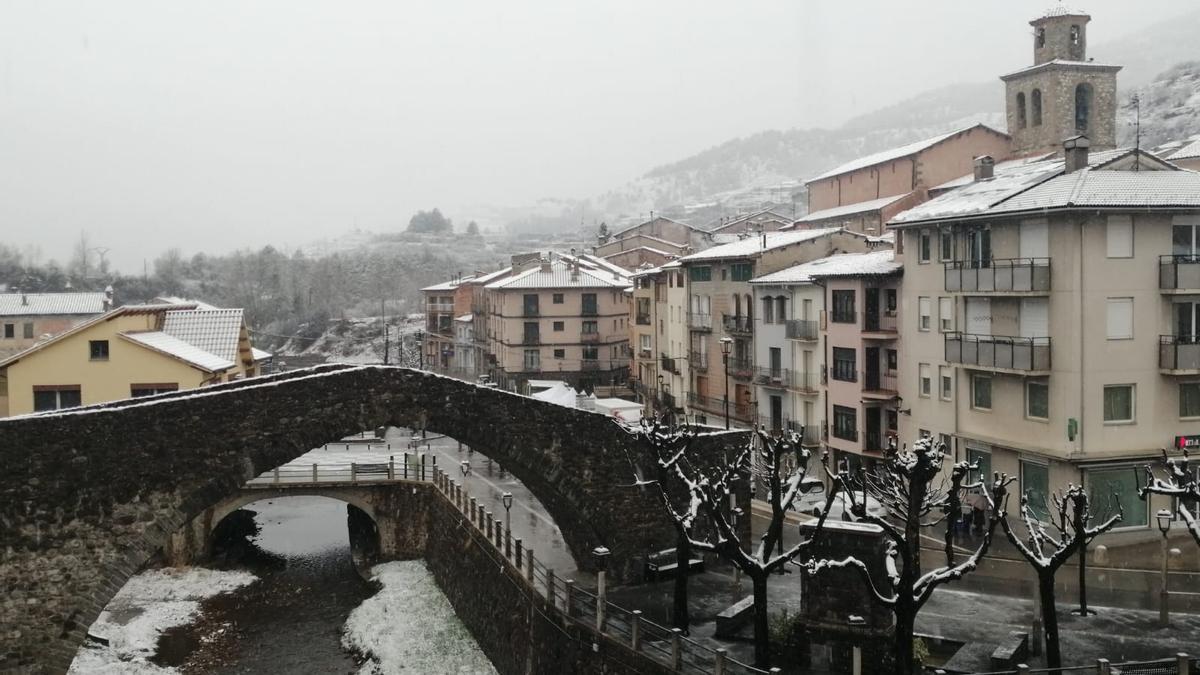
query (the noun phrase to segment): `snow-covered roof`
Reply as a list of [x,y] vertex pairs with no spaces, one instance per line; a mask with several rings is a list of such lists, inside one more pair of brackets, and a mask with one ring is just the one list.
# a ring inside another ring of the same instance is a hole
[[452,291],[456,289],[464,283],[474,280],[474,275],[469,275],[454,280],[448,281],[422,288],[421,291],[426,292],[448,291]]
[[957,135],[975,128],[982,128],[1000,135],[1005,134],[983,124],[977,124],[972,126],[959,129],[943,134],[855,159],[817,176],[804,182],[808,184],[835,176],[855,171],[886,162],[907,157],[927,149]]
[[718,232],[723,229],[754,219],[769,220],[778,220],[784,222],[792,222],[791,217],[777,212],[772,208],[765,208],[757,211],[745,214],[739,215],[728,220],[719,220],[709,223],[707,227],[708,231],[713,232]]
[[273,358],[274,354],[252,346],[251,351],[253,360],[257,363],[265,360]]
[[473,322],[473,314],[464,314],[466,315],[459,316],[455,318],[455,321],[462,322]]
[[[1029,165],[1054,159],[1057,153],[1051,152],[1039,155],[1008,160],[996,163],[993,170],[995,175],[1011,173]],[[929,189],[933,192],[941,192],[966,185],[975,181],[974,173],[970,172]]]
[[829,277],[889,275],[901,272],[903,264],[894,260],[894,251],[890,249],[861,253],[846,253],[829,256],[797,265],[752,279],[749,283],[771,285],[802,283],[807,283],[816,279]]
[[151,301],[157,304],[188,305],[198,309],[203,309],[210,310],[219,308],[214,305],[201,301],[191,300],[177,296],[157,296]]
[[76,292],[78,293],[0,293],[0,316],[84,315],[91,314],[100,314],[106,311],[105,305],[105,293]]
[[145,347],[151,350],[183,361],[188,364],[211,373],[222,371],[234,367],[235,363],[231,360],[224,359],[174,336],[162,331],[120,333],[120,337]]
[[499,270],[485,274],[479,275],[474,278],[475,283],[483,285],[483,284],[487,284],[511,272],[513,267],[509,266]]
[[1200,158],[1200,137],[1185,145],[1179,150],[1169,155],[1168,160],[1188,159]]
[[870,212],[879,210],[906,197],[912,193],[906,193],[898,195],[886,197],[869,201],[835,207],[810,213],[795,222],[799,223],[812,222]]
[[1055,59],[1030,66],[999,76],[1002,81],[1057,67],[1066,67],[1074,69],[1083,70],[1118,71],[1123,67],[1119,65],[1106,64],[1089,61],[1078,61],[1059,59]]
[[236,361],[238,357],[238,345],[240,334],[244,321],[242,309],[229,309],[201,310],[168,310],[165,315],[162,331],[191,345],[225,360]]
[[614,288],[625,289],[629,284],[628,273],[596,269],[580,264],[576,270],[572,270],[572,264],[562,259],[549,262],[550,269],[543,272],[543,264],[539,264],[529,269],[509,277],[487,284],[488,289],[574,288]]
[[604,259],[611,258],[638,251],[646,251],[668,257],[678,254],[647,246],[639,246],[629,249],[627,249],[603,256]]
[[[1040,19],[1071,16],[1087,17],[1089,16],[1086,12],[1060,4],[1047,9]],[[1038,21],[1035,18],[1034,22]]]
[[683,263],[710,260],[757,257],[762,252],[830,235],[844,230],[840,228],[821,228],[819,229],[779,231],[744,237],[734,242],[713,247],[679,259]]
[[625,228],[612,234],[611,238],[621,238],[627,233],[640,227],[659,220],[662,220],[677,224],[692,230],[699,231],[703,231],[692,225],[664,216],[655,216],[650,219]]

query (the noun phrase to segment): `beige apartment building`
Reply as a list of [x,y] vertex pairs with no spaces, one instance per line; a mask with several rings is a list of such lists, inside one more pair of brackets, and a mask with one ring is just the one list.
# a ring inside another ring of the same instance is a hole
[[547,258],[515,258],[510,273],[485,285],[488,371],[491,377],[505,388],[515,389],[529,379],[556,379],[565,381],[577,388],[622,383],[628,377],[629,359],[629,298],[625,291],[631,284],[627,271],[593,256],[571,256],[550,254]]
[[797,264],[841,252],[861,252],[884,243],[841,229],[772,232],[744,238],[679,259],[687,280],[688,369],[690,376],[687,409],[700,423],[725,424],[727,399],[729,422],[748,426],[756,421],[760,404],[755,397],[755,376],[754,339],[762,318],[755,307],[750,279]]
[[679,262],[672,262],[663,266],[639,270],[632,275],[633,285],[630,321],[631,348],[633,357],[631,372],[633,388],[648,412],[682,411],[688,383],[687,338],[687,293],[684,272]]
[[[473,309],[476,274],[422,288],[426,321],[421,344],[423,364],[427,368],[471,380],[476,376],[474,365],[477,361],[474,351],[478,348],[474,341],[474,320]],[[462,354],[463,350],[470,350],[471,354]],[[471,323],[469,327],[462,326],[466,322]],[[472,364],[470,368],[464,367],[467,363]],[[468,338],[464,344],[464,337]]]
[[101,293],[79,292],[49,293],[31,293],[17,292],[0,294],[0,358],[15,354],[32,346],[38,341],[63,332],[91,318],[110,310],[114,304],[111,286],[108,291]]

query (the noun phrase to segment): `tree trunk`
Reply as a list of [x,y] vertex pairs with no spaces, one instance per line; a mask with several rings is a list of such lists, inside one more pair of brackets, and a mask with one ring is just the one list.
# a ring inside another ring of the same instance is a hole
[[767,583],[769,575],[764,570],[758,570],[752,577],[753,586],[754,612],[755,666],[764,670],[770,668],[770,646],[769,623],[767,601]]
[[1038,575],[1039,598],[1041,609],[1045,640],[1046,662],[1048,668],[1057,669],[1061,667],[1061,658],[1055,599],[1054,576],[1052,572],[1039,570]]
[[687,634],[690,622],[688,596],[688,585],[690,569],[691,548],[689,538],[682,536],[677,539],[676,552],[676,572],[674,583],[673,625]]
[[[915,613],[912,606],[897,606],[895,614],[895,636],[893,672],[897,675],[910,675],[914,672],[913,655],[913,645],[915,625]],[[904,604],[911,605],[911,603],[901,603]]]

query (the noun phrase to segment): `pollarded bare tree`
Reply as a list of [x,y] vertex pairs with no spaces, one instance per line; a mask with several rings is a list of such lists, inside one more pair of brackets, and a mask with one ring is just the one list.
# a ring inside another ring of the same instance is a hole
[[1146,500],[1148,494],[1158,494],[1176,498],[1176,511],[1196,543],[1200,547],[1200,509],[1196,509],[1200,501],[1200,483],[1197,479],[1195,471],[1190,467],[1188,454],[1185,450],[1181,458],[1170,459],[1164,449],[1161,464],[1165,477],[1161,479],[1149,465],[1145,466],[1146,484],[1140,491],[1141,499]]
[[[770,576],[796,557],[819,535],[837,492],[836,488],[829,491],[826,504],[811,536],[773,555],[782,538],[785,514],[794,507],[809,465],[810,451],[801,445],[802,434],[789,431],[776,439],[762,431],[755,431],[751,441],[733,449],[723,462],[704,469],[688,452],[689,443],[675,437],[692,431],[669,430],[662,433],[656,424],[650,433],[658,435],[649,442],[656,454],[660,479],[656,482],[679,532],[687,532],[687,546],[692,550],[714,553],[729,562],[752,580],[754,608],[755,662],[758,667],[769,667],[770,661],[767,586]],[[756,470],[765,484],[771,511],[770,523],[754,551],[748,551],[731,516],[744,515],[740,508],[730,512],[728,498],[736,481],[748,479]],[[672,487],[681,488],[689,497],[689,507],[682,511],[674,507],[671,495]],[[703,534],[699,534],[695,519],[698,514],[704,517]],[[783,461],[791,455],[795,461]]]
[[[836,472],[826,471],[849,499],[852,512],[860,521],[880,526],[888,540],[886,566],[888,577],[884,588],[873,579],[865,562],[853,557],[837,560],[815,560],[808,563],[809,574],[817,574],[828,568],[852,568],[858,570],[876,602],[891,610],[895,619],[894,672],[903,675],[913,673],[913,642],[916,616],[938,587],[961,578],[974,569],[989,549],[996,524],[994,519],[985,531],[981,545],[966,559],[956,564],[952,537],[948,532],[945,538],[945,565],[928,571],[922,571],[920,544],[923,531],[945,524],[949,530],[960,514],[963,492],[981,485],[966,483],[971,472],[978,471],[978,465],[961,461],[953,467],[948,481],[940,474],[945,455],[944,444],[929,438],[921,438],[912,445],[891,454],[882,468],[872,474],[861,469],[854,473],[843,463]],[[867,496],[878,500],[888,512],[886,517],[870,513],[866,508]]]
[[[1062,494],[1053,494],[1045,516],[1040,518],[1031,507],[1027,494],[1020,497],[1020,514],[1026,530],[1024,542],[1012,527],[1006,513],[1007,486],[1017,478],[998,473],[993,483],[994,520],[998,520],[1008,540],[1036,571],[1046,649],[1047,667],[1056,669],[1062,666],[1055,595],[1055,574],[1080,548],[1111,529],[1122,519],[1123,513],[1118,502],[1118,513],[1096,527],[1088,527],[1092,519],[1089,508],[1088,497],[1082,486],[1069,485]],[[1053,535],[1047,526],[1058,533]]]

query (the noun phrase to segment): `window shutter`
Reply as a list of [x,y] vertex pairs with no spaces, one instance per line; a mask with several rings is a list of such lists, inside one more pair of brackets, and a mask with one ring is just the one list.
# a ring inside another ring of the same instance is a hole
[[1107,302],[1107,339],[1127,339],[1133,337],[1133,298],[1109,298]]
[[1125,258],[1133,256],[1133,241],[1132,220],[1131,216],[1123,216],[1117,215],[1108,217],[1106,234],[1107,258]]

